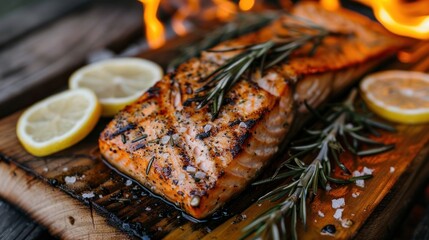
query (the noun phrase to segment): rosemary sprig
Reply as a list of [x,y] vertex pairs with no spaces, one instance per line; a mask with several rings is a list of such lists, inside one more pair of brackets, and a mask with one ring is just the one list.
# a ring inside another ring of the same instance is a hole
[[[332,163],[338,166],[349,176],[350,172],[339,159],[340,155],[344,150],[343,145],[355,155],[377,154],[392,149],[394,145],[387,145],[373,140],[363,135],[364,130],[379,128],[390,131],[395,130],[391,127],[371,119],[355,111],[353,104],[357,92],[355,88],[344,103],[332,106],[327,114],[323,116],[309,107],[310,111],[315,113],[324,120],[323,128],[319,130],[307,130],[309,137],[296,141],[292,143],[295,154],[285,161],[281,165],[271,178],[254,183],[254,185],[267,183],[286,178],[291,179],[286,184],[282,184],[259,199],[259,201],[268,200],[274,201],[283,200],[260,216],[243,229],[244,233],[242,240],[251,236],[264,239],[282,239],[287,238],[286,219],[290,217],[290,235],[293,239],[297,239],[296,226],[299,217],[306,226],[307,201],[316,195],[319,185],[325,190],[328,183],[343,184],[353,183],[357,180],[370,178],[372,175],[367,175],[345,179],[339,179],[331,176]],[[304,162],[301,156],[308,156],[309,152],[315,155],[309,165]],[[361,145],[375,147],[360,151]],[[280,173],[281,168],[287,168],[287,171]]]
[[267,12],[263,13],[241,13],[237,14],[235,18],[231,21],[221,27],[210,33],[200,42],[184,48],[181,55],[171,61],[168,67],[169,71],[173,70],[180,64],[191,58],[199,55],[203,51],[213,47],[223,41],[225,41],[239,36],[258,29],[268,24],[280,15],[276,12]]
[[330,31],[307,20],[290,15],[286,15],[292,20],[282,23],[283,31],[278,32],[273,39],[258,44],[215,50],[207,50],[213,52],[243,51],[227,61],[202,80],[200,81],[207,83],[201,88],[196,90],[195,93],[205,92],[202,96],[198,96],[193,99],[199,102],[196,109],[200,109],[208,104],[211,104],[211,109],[212,119],[216,118],[223,103],[227,92],[239,81],[244,73],[251,73],[258,68],[261,74],[267,69],[282,61],[286,60],[297,50],[309,44],[313,44],[308,54],[312,55],[320,45],[325,37],[330,36],[347,36],[349,35]]

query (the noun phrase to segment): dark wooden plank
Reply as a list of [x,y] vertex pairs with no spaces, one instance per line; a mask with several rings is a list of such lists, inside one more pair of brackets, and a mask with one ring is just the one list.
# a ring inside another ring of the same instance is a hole
[[[28,173],[11,163],[0,161],[0,172],[4,181],[0,182],[0,189],[7,194],[3,194],[6,200],[13,203],[27,212],[37,221],[49,227],[50,233],[62,239],[128,239],[128,236],[106,223],[106,219],[92,211],[92,208],[83,205],[77,200],[72,198],[64,192],[59,189],[52,188],[46,183],[37,180],[34,176],[28,175]],[[50,239],[46,235],[42,235],[41,240]]]
[[414,231],[413,240],[421,240],[425,239],[425,240],[429,239],[429,208],[427,208],[425,212],[425,214],[423,218]]
[[4,47],[9,43],[15,41],[19,38],[30,33],[40,27],[86,4],[89,3],[89,0],[70,0],[66,1],[44,0],[45,1],[32,2],[21,7],[0,18],[0,48]]
[[83,10],[69,15],[60,21],[56,22],[24,39],[16,42],[0,52],[0,99],[0,116],[4,116],[48,95],[66,85],[67,79],[71,72],[78,67],[84,64],[89,53],[111,46],[117,46],[129,41],[142,31],[141,4],[137,1],[129,0],[112,3],[101,2]]
[[0,240],[8,240],[12,239],[19,240],[33,240],[42,238],[47,240],[53,238],[49,238],[45,229],[30,219],[17,209],[2,200],[0,202]]

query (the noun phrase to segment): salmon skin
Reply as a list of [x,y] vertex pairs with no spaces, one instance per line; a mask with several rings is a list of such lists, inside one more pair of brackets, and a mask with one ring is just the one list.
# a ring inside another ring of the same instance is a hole
[[[306,101],[313,107],[317,107],[332,95],[340,92],[377,64],[403,47],[406,41],[385,31],[382,27],[360,15],[344,10],[332,12],[325,10],[313,3],[305,3],[295,7],[292,14],[309,20],[335,32],[352,32],[352,38],[326,37],[313,56],[296,53],[288,62],[279,64],[264,71],[262,76],[255,75],[251,80],[241,80],[228,93],[217,118],[212,120],[208,106],[196,111],[196,103],[189,101],[195,96],[194,91],[204,84],[199,81],[236,53],[226,52],[203,52],[200,57],[192,59],[180,65],[175,72],[167,75],[153,87],[141,96],[139,100],[121,111],[108,125],[99,137],[99,147],[104,158],[122,172],[138,181],[155,193],[167,199],[195,218],[201,219],[208,216],[247,187],[279,149],[279,146],[289,133],[294,119],[307,112],[302,102]],[[275,29],[284,19],[280,19],[271,25],[256,32],[219,44],[215,49],[263,42],[272,39]]]

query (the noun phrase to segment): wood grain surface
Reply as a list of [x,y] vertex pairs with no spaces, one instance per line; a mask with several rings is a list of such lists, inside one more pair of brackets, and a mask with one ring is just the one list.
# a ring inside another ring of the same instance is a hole
[[[0,117],[6,116],[14,111],[23,107],[56,91],[60,88],[66,86],[70,73],[80,66],[84,65],[87,57],[90,53],[117,44],[128,43],[135,34],[142,31],[141,4],[136,1],[130,5],[118,4],[110,2],[94,5],[68,15],[61,20],[49,25],[27,38],[14,42],[0,52],[0,99]],[[28,95],[28,98],[22,97]]]
[[46,234],[46,230],[41,226],[33,221],[26,218],[24,214],[14,207],[7,203],[0,201],[0,239],[5,240],[15,239],[15,240],[38,239],[51,239]]
[[[0,64],[5,67],[0,69],[0,116],[10,115],[0,120],[0,196],[17,205],[49,229],[53,235],[66,239],[119,239],[126,238],[207,239],[237,239],[241,234],[241,228],[270,206],[270,202],[256,203],[256,199],[274,186],[250,187],[237,198],[233,200],[206,222],[194,222],[173,206],[152,195],[138,184],[127,179],[108,167],[99,156],[97,145],[98,135],[110,119],[102,119],[92,133],[77,145],[50,157],[36,158],[26,153],[16,139],[15,126],[20,113],[8,114],[31,102],[21,97],[32,92],[37,100],[65,86],[67,75],[78,66],[83,64],[88,52],[116,42],[123,42],[140,29],[139,8],[134,12],[106,5],[89,8],[83,12],[69,15],[62,21],[44,29],[31,38],[20,41],[0,53]],[[365,157],[357,161],[348,157],[344,161],[351,170],[361,170],[364,166],[374,170],[374,178],[365,182],[365,188],[354,186],[333,186],[333,190],[326,192],[320,191],[308,211],[308,226],[306,231],[300,226],[299,233],[301,239],[329,239],[333,237],[320,235],[321,228],[327,224],[333,224],[338,229],[335,238],[377,239],[389,237],[389,231],[397,225],[398,217],[406,211],[413,193],[428,175],[427,157],[429,150],[429,125],[397,125],[398,133],[386,133],[379,139],[397,146],[394,151],[375,157]],[[394,63],[387,68],[427,71],[429,63],[427,56],[429,46],[428,42],[418,44],[409,54],[413,55],[407,63]],[[156,61],[165,66],[183,43],[192,41],[199,37],[190,36],[171,41],[165,48],[142,53],[138,55]],[[353,223],[350,228],[341,227],[341,222],[333,218],[334,210],[331,206],[331,199],[344,197],[346,202],[342,219],[350,219]],[[265,173],[268,177],[284,156],[280,156]],[[68,35],[69,29],[81,29],[75,36]],[[65,179],[76,179],[75,183],[67,183]],[[322,211],[326,217],[320,217],[317,211]],[[360,193],[356,199],[352,193]],[[56,49],[50,53],[46,49]]]
[[13,11],[3,17],[0,17],[0,48],[4,47],[21,37],[27,35],[50,22],[62,17],[66,14],[71,12],[89,3],[89,0],[70,0],[66,1],[44,0],[43,1],[31,2],[19,8],[15,11]]

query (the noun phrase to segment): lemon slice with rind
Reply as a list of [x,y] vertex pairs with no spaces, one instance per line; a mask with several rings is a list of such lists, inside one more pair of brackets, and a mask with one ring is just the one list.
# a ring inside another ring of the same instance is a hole
[[162,78],[163,74],[162,68],[157,64],[148,60],[137,58],[116,58],[94,63],[79,69],[69,78],[69,86],[71,89],[82,88],[87,88],[92,90],[97,96],[103,108],[102,116],[112,116],[127,105],[137,100],[145,91],[151,87]]
[[91,91],[87,89],[77,89],[75,90],[68,90],[49,97],[33,105],[29,108],[20,116],[17,126],[17,134],[18,138],[26,150],[30,153],[36,156],[44,156],[49,155],[69,147],[78,142],[88,135],[95,126],[101,115],[101,107],[95,94]]
[[371,110],[383,117],[391,121],[410,124],[417,124],[429,121],[429,75],[421,72],[405,71],[394,70],[381,72],[367,76],[361,83],[360,86],[363,98]]

